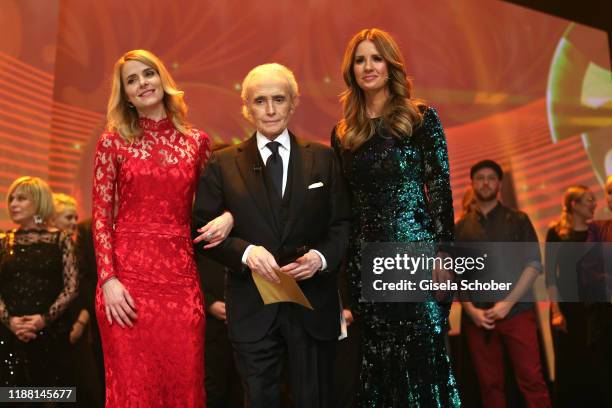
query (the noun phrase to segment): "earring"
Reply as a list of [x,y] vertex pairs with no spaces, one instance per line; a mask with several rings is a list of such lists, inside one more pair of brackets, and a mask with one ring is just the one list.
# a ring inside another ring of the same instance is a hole
[[34,222],[35,224],[39,225],[43,224],[43,218],[39,215],[37,214],[33,216]]
[[130,102],[127,102],[127,104],[130,109],[134,109],[134,105]]

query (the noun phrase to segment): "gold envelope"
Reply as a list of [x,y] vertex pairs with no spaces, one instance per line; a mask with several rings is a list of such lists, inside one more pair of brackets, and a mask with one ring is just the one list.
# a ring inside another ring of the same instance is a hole
[[269,304],[281,302],[294,302],[313,310],[312,306],[294,279],[290,276],[282,272],[276,272],[280,279],[280,283],[271,282],[256,273],[252,273],[253,279],[263,300],[264,304]]

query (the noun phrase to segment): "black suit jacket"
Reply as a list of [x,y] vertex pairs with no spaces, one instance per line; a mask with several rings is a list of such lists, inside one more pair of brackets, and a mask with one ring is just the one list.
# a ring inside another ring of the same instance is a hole
[[[193,217],[194,229],[205,224],[228,209],[234,217],[234,227],[229,236],[221,245],[204,252],[230,268],[226,290],[226,302],[229,336],[232,341],[257,341],[264,337],[274,320],[278,310],[278,304],[264,305],[250,272],[241,262],[244,251],[250,244],[263,246],[274,255],[277,261],[294,253],[301,247],[319,250],[326,259],[328,267],[311,278],[297,282],[313,306],[313,311],[296,305],[303,324],[310,335],[319,340],[335,340],[339,333],[339,310],[337,284],[337,270],[347,248],[350,224],[350,203],[340,168],[331,149],[319,144],[300,140],[290,133],[291,149],[286,191],[291,191],[287,221],[282,232],[276,226],[265,185],[261,159],[255,135],[242,143],[214,153],[199,181]],[[322,182],[322,187],[309,189],[310,184]],[[202,245],[198,245],[198,250],[203,252]]]

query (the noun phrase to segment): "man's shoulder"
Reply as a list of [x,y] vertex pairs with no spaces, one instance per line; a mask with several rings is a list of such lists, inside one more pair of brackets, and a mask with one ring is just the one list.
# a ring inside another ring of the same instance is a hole
[[468,217],[470,214],[471,213],[467,212],[461,216],[456,222],[455,225],[455,229],[459,229],[464,227],[464,226],[467,221]]
[[514,216],[526,215],[525,213],[520,210],[519,209],[508,206],[500,202],[500,210],[506,213],[507,214]]
[[242,143],[230,145],[214,151],[214,154],[219,157],[224,156],[235,154],[235,153],[239,148],[239,146],[245,142],[240,142]]
[[242,142],[230,145],[214,151],[213,153],[217,160],[222,161],[233,159],[236,155],[242,152],[251,140],[250,137]]
[[473,231],[473,228],[481,226],[479,219],[479,213],[475,210],[471,210],[462,215],[459,219],[455,224],[455,229],[456,239],[467,239],[463,234],[465,233],[470,234],[466,231]]
[[500,209],[504,215],[508,218],[510,218],[521,221],[530,221],[529,217],[527,213],[518,209],[510,207],[500,203]]
[[302,148],[307,149],[313,153],[319,155],[332,155],[333,151],[330,147],[319,142],[311,140],[298,137],[295,137],[297,144]]
[[316,141],[310,141],[310,148],[312,148],[314,152],[319,153],[325,154],[329,154],[333,153],[333,150],[328,146]]
[[537,241],[537,234],[533,224],[528,214],[518,209],[506,207],[505,210],[505,214],[503,217],[504,223],[506,227],[510,228],[515,237],[513,240],[530,242],[533,241]]

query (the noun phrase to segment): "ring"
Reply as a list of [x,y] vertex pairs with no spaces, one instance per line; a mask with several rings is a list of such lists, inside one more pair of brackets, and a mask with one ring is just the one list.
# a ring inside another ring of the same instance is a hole
[[208,239],[212,238],[214,234],[211,232],[210,232],[206,234],[206,236]]

